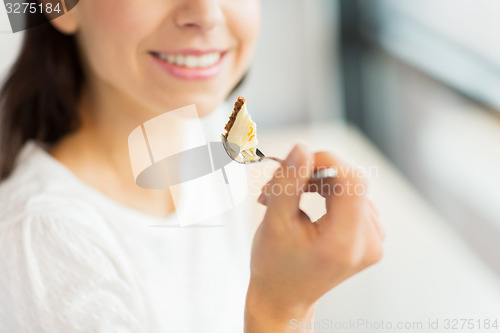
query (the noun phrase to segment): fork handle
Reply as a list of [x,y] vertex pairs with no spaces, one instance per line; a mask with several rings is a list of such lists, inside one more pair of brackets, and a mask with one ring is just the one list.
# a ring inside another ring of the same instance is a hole
[[[328,178],[335,178],[338,174],[338,173],[337,169],[336,169],[332,167],[315,171],[314,171],[311,177],[311,180],[318,180]],[[261,158],[268,159],[269,159],[277,162],[281,164],[285,161],[282,159],[270,156],[265,156]]]
[[285,161],[284,160],[279,158],[267,156],[265,156],[261,158],[268,159],[269,159],[277,162],[281,164]]

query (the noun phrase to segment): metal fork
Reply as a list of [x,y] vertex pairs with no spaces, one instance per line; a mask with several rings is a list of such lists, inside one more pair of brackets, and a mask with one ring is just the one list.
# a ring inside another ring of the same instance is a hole
[[[254,156],[246,151],[241,150],[241,148],[236,144],[228,141],[224,134],[222,134],[221,139],[225,150],[231,159],[239,163],[245,164],[249,164],[259,162],[266,160],[271,160],[275,161],[279,163],[283,163],[283,160],[278,158],[264,155],[260,150],[261,149],[256,148]],[[339,172],[334,168],[326,168],[313,172],[311,179],[316,180],[327,178],[335,178]]]

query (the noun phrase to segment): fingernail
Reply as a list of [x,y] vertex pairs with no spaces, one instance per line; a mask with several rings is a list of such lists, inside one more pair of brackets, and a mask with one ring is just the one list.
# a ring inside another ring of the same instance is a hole
[[300,163],[300,161],[302,153],[305,149],[303,145],[301,144],[296,144],[286,159],[285,162],[288,166],[298,166]]

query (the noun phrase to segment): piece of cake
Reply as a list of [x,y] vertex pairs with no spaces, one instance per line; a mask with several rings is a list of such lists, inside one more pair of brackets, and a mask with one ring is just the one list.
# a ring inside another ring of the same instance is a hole
[[228,122],[225,127],[226,132],[225,136],[228,142],[233,143],[239,146],[241,150],[249,152],[253,155],[255,155],[256,149],[258,142],[256,134],[256,125],[252,120],[246,108],[246,100],[242,97],[238,97],[231,115]]

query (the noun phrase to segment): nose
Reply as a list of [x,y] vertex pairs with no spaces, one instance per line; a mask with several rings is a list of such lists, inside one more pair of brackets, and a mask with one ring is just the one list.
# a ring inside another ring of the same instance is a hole
[[223,20],[223,13],[217,0],[184,0],[179,6],[175,15],[175,21],[177,26],[184,29],[197,29],[203,31],[207,31],[212,29]]

